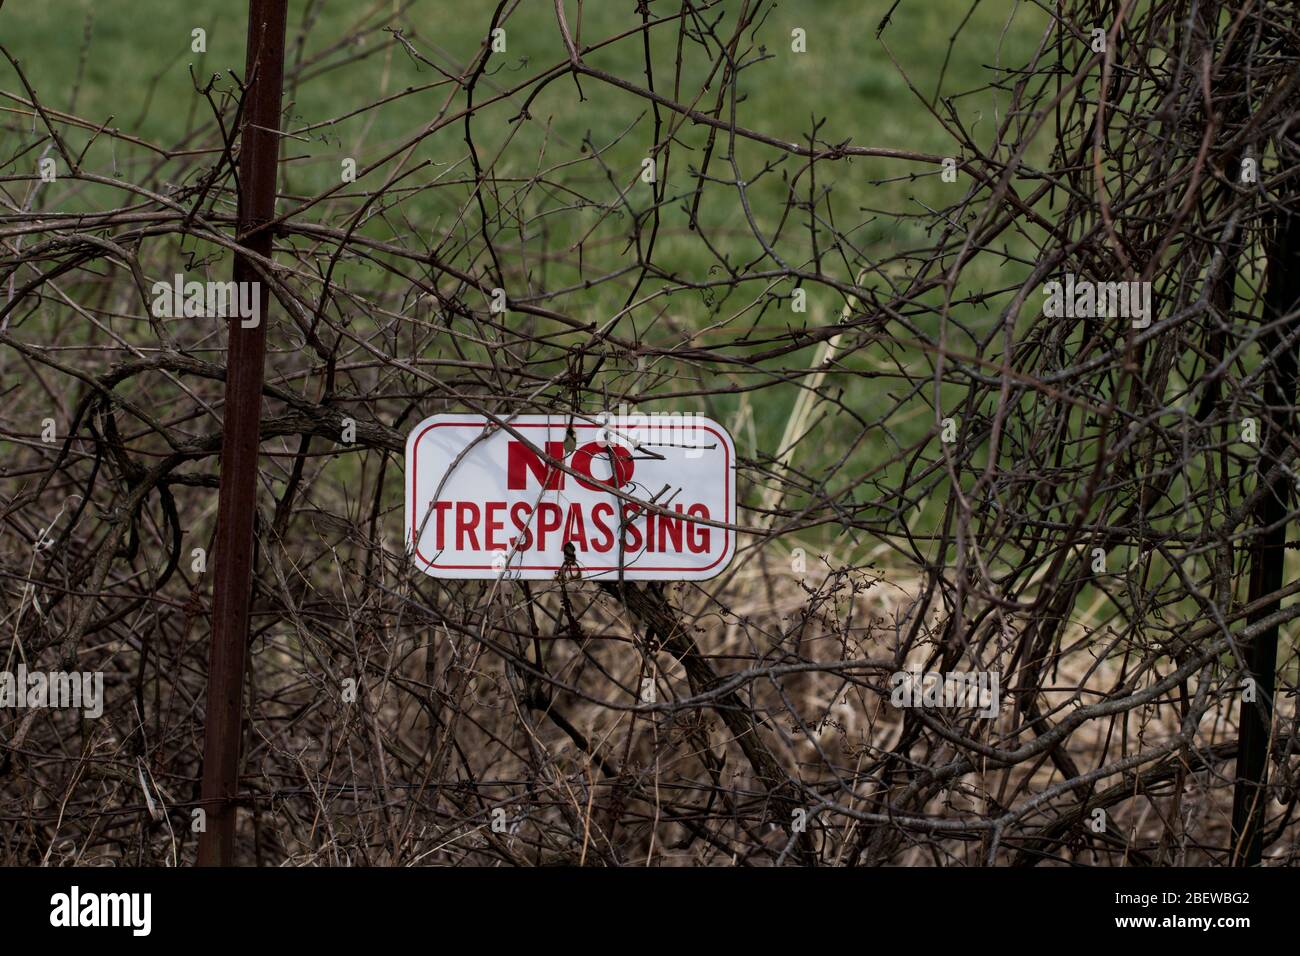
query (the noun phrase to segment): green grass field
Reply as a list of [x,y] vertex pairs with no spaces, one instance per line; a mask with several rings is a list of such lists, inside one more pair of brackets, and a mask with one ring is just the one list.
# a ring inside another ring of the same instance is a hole
[[[993,87],[1033,56],[1047,22],[1041,11],[1017,1],[898,3],[881,38],[876,33],[893,0],[777,4],[767,12],[739,81],[738,123],[774,137],[804,142],[816,123],[818,141],[950,154],[953,142],[931,111],[949,104],[977,141],[990,144],[1009,95]],[[494,3],[307,3],[290,3],[289,58],[304,67],[287,89],[282,195],[305,198],[337,184],[341,159],[354,157],[359,167],[400,149],[455,99],[449,82],[427,63],[419,63],[382,28],[396,26],[412,47],[447,71],[460,72],[481,48]],[[216,75],[215,89],[231,89],[230,71],[243,74],[245,9],[242,3],[99,0],[93,4],[60,1],[0,14],[6,46],[19,58],[45,106],[134,134],[164,149],[194,148],[193,131],[211,121],[211,107],[194,88]],[[475,119],[474,138],[479,157],[496,157],[496,176],[528,184],[584,151],[584,142],[599,148],[612,184],[632,181],[651,141],[652,119],[644,99],[587,79],[581,100],[568,76],[551,83],[530,105],[531,122],[513,123],[529,90],[504,97]],[[956,200],[965,187],[943,183],[932,165],[858,157],[827,169],[818,186],[830,189],[836,224],[871,263],[928,244],[936,210]],[[480,103],[565,60],[551,3],[525,0],[506,18],[507,51],[495,57],[475,96]],[[764,390],[761,410],[745,395],[708,396],[703,410],[732,425],[742,452],[756,457],[777,452],[799,389],[782,385]],[[530,223],[512,234],[521,259],[568,245],[609,216],[603,208],[561,209],[545,190],[521,189],[509,214]],[[416,243],[453,221],[465,199],[465,188],[427,189],[403,204],[401,224],[377,217],[361,228],[373,238]],[[665,205],[655,261],[671,273],[703,281],[709,270],[679,198]],[[719,187],[700,205],[700,220],[729,261],[748,262],[761,253],[734,198]],[[677,27],[653,30],[652,61],[658,90],[699,91],[711,64],[688,46],[677,78]],[[864,470],[934,428],[932,412],[918,402],[888,424],[896,439],[877,433],[853,452],[846,473]],[[689,293],[671,298],[671,324],[714,341],[736,329],[707,330],[718,318],[743,308],[753,287],[720,301]],[[464,130],[458,122],[419,141],[407,165],[429,160],[449,186],[469,175]],[[590,45],[638,26],[634,4],[588,3],[583,10],[579,41]],[[690,197],[703,131],[684,123],[666,175],[667,197]],[[1013,287],[1028,268],[989,254],[964,270],[959,291]],[[147,173],[158,156],[98,138],[87,155],[129,181]],[[785,196],[784,168],[762,175],[751,189],[755,220],[766,231],[775,227]],[[586,56],[591,64],[638,83],[645,80],[637,43],[617,42]],[[749,387],[819,362],[818,350],[812,348],[729,375],[736,386]],[[825,450],[836,459],[841,436],[814,416],[799,459],[815,471]],[[581,298],[582,318],[598,319],[619,310],[625,290],[612,282]],[[869,415],[879,400],[871,378],[840,376],[844,403]],[[805,322],[833,322],[845,301],[831,290],[814,287]],[[868,345],[842,359],[854,371],[888,368],[895,352]],[[839,279],[879,288],[904,274],[896,263],[860,277],[832,262]],[[986,309],[964,309],[956,321],[977,338],[998,318],[997,301]],[[753,175],[773,151],[741,139],[735,153],[745,175]],[[93,187],[79,191],[72,202],[93,209],[123,202],[115,190]],[[546,264],[546,286],[561,287],[581,281],[570,265]],[[604,263],[617,262],[618,228],[604,224]],[[672,376],[647,380],[646,397],[673,392]],[[781,248],[807,263],[812,250],[795,235]],[[615,191],[586,174],[572,183],[609,197]],[[67,129],[69,148],[80,151],[92,137],[88,130]],[[206,30],[206,53],[191,52],[192,30]],[[789,313],[767,312],[763,326],[785,327]],[[1011,252],[1031,256],[1033,246],[1010,234]],[[794,30],[806,31],[806,53],[791,49]],[[679,7],[661,2],[651,6],[653,16],[673,15]],[[383,98],[426,84],[430,87],[367,109]],[[921,511],[928,522],[943,505],[931,498]],[[346,263],[338,272],[343,281],[364,277]],[[917,326],[933,333],[938,320],[922,315]],[[361,177],[358,187],[374,187],[377,177]],[[681,407],[669,398],[645,406]],[[715,159],[711,176],[727,172]],[[726,34],[728,6],[718,29]]]

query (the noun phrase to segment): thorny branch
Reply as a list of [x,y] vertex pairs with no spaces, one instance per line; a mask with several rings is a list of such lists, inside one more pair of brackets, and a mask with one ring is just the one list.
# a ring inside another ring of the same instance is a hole
[[[414,3],[375,5],[345,38],[319,40],[315,2],[291,34],[274,259],[256,262],[272,293],[239,838],[244,862],[411,864],[1225,864],[1234,862],[1231,807],[1245,713],[1265,721],[1267,785],[1254,790],[1265,862],[1293,866],[1299,856],[1294,566],[1285,533],[1296,512],[1300,40],[1292,8],[1274,1],[1015,4],[1013,22],[1038,24],[1022,62],[1003,52],[978,91],[914,80],[891,41],[908,4],[852,28],[873,40],[871,61],[836,68],[891,71],[948,149],[875,141],[874,124],[828,105],[800,135],[750,104],[755,85],[788,83],[789,37],[768,0],[658,0],[598,13],[581,0],[557,0],[545,16],[509,1],[466,11],[484,33],[477,49],[444,47]],[[0,862],[180,863],[194,855],[211,583],[197,554],[213,547],[226,334],[223,321],[156,313],[153,282],[223,280],[234,247],[240,77],[224,73],[193,92],[205,111],[173,142],[57,107],[28,77],[21,43],[7,41],[0,160],[1,613],[6,671],[72,668],[105,673],[105,715],[0,707]],[[401,535],[403,436],[416,421],[439,412],[590,414],[619,407],[707,412],[737,437],[740,548],[728,571],[710,582],[669,585],[434,580],[413,567]],[[1114,316],[1051,314],[1044,290],[1065,279],[1152,284],[1149,325]],[[996,709],[897,707],[895,674],[902,671],[998,674]],[[1247,687],[1261,642],[1277,641],[1277,687]],[[311,91],[351,87],[368,98],[329,113]]]

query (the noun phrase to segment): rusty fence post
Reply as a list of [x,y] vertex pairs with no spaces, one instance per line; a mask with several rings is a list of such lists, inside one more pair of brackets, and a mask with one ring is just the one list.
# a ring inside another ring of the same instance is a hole
[[[208,821],[199,839],[198,862],[202,867],[232,864],[241,741],[242,694],[247,652],[259,440],[269,290],[248,258],[236,253],[233,276],[236,283],[258,282],[259,319],[253,327],[244,327],[239,316],[230,318],[215,557],[212,626],[206,705],[202,798]],[[272,234],[258,227],[274,219],[287,0],[249,0],[245,80],[246,86],[240,137],[238,217],[239,244],[259,256],[271,256]]]
[[[1265,487],[1268,474],[1293,439],[1300,361],[1295,340],[1297,318],[1283,321],[1300,311],[1300,216],[1286,200],[1300,198],[1300,192],[1292,190],[1278,206],[1275,229],[1267,245],[1268,270],[1262,321],[1270,326],[1260,335],[1261,349],[1274,362],[1264,375],[1263,404],[1265,414],[1257,470],[1259,484]],[[1264,823],[1270,798],[1267,788],[1276,684],[1279,626],[1274,624],[1255,636],[1243,650],[1249,676],[1255,683],[1255,702],[1241,702],[1239,739],[1232,820],[1233,841],[1231,862],[1237,866],[1259,866],[1264,848]],[[1266,487],[1256,508],[1255,523],[1260,533],[1251,550],[1248,600],[1253,602],[1278,592],[1284,585],[1291,475],[1285,470]],[[1248,616],[1248,625],[1268,618],[1281,608],[1281,599],[1274,599]]]

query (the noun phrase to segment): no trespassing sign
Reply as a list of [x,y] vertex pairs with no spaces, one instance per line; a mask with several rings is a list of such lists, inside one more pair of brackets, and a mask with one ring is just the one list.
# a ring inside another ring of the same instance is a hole
[[610,580],[654,580],[705,580],[723,572],[735,552],[735,533],[727,526],[736,520],[735,447],[725,428],[704,416],[636,414],[590,420],[564,415],[519,415],[497,423],[476,414],[443,414],[424,419],[406,438],[406,543],[416,565],[433,577],[546,579],[564,576]]

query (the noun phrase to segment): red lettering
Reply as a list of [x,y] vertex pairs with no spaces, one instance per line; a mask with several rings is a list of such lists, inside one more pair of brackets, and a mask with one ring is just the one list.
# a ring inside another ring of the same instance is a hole
[[573,543],[576,549],[586,552],[587,548],[587,541],[581,507],[577,502],[570,503],[563,538],[564,543]]
[[558,504],[550,502],[542,502],[538,508],[537,539],[537,550],[545,550],[545,539],[548,531],[559,530],[562,517],[562,511]]
[[642,543],[641,533],[634,523],[636,517],[641,509],[639,505],[625,504],[623,506],[623,550],[629,552],[640,550]]
[[496,541],[494,532],[502,530],[504,526],[504,520],[500,518],[494,518],[494,513],[502,511],[506,508],[505,502],[488,502],[485,507],[486,516],[485,549],[490,551],[503,549]]
[[[508,488],[512,490],[522,490],[527,488],[527,472],[531,472],[534,478],[538,480],[546,490],[562,490],[564,486],[565,473],[547,463],[535,452],[521,441],[509,441],[507,453],[507,468]],[[545,454],[553,459],[562,460],[565,455],[563,441],[549,441],[545,443]]]
[[456,506],[456,549],[465,551],[464,538],[468,537],[471,550],[479,550],[475,528],[479,519],[479,508],[474,502],[458,502]]
[[[710,545],[710,527],[693,522],[688,522],[686,530],[686,543],[689,550],[694,553],[708,553]],[[707,506],[701,503],[692,505],[687,512],[690,516],[708,519],[710,515]]]
[[[670,538],[673,550],[680,553],[682,549],[682,519],[670,517],[666,515],[658,515],[658,530],[660,546],[660,550],[668,551]],[[684,513],[682,504],[676,504],[675,511],[679,514]]]
[[603,519],[602,515],[613,518],[614,512],[613,506],[607,502],[600,502],[593,507],[591,513],[592,522],[602,537],[598,538],[593,537],[590,545],[592,550],[599,552],[607,552],[613,547],[614,537],[609,527]]
[[444,533],[443,529],[445,518],[443,513],[451,508],[452,503],[448,501],[436,501],[433,506],[434,513],[433,517],[435,532],[435,549],[442,550],[444,546]]
[[515,539],[511,538],[511,546],[520,551],[525,551],[531,546],[532,534],[529,523],[533,507],[526,502],[517,502],[511,508],[510,513],[512,521],[516,529],[523,532],[522,539],[517,545]]
[[586,489],[595,491],[608,490],[610,486],[608,481],[593,477],[592,470],[594,459],[599,456],[603,461],[609,462],[615,487],[622,487],[630,481],[634,472],[635,464],[630,450],[620,445],[611,445],[604,447],[593,441],[578,448],[573,455],[571,466],[575,472],[583,476],[577,479],[580,486]]

